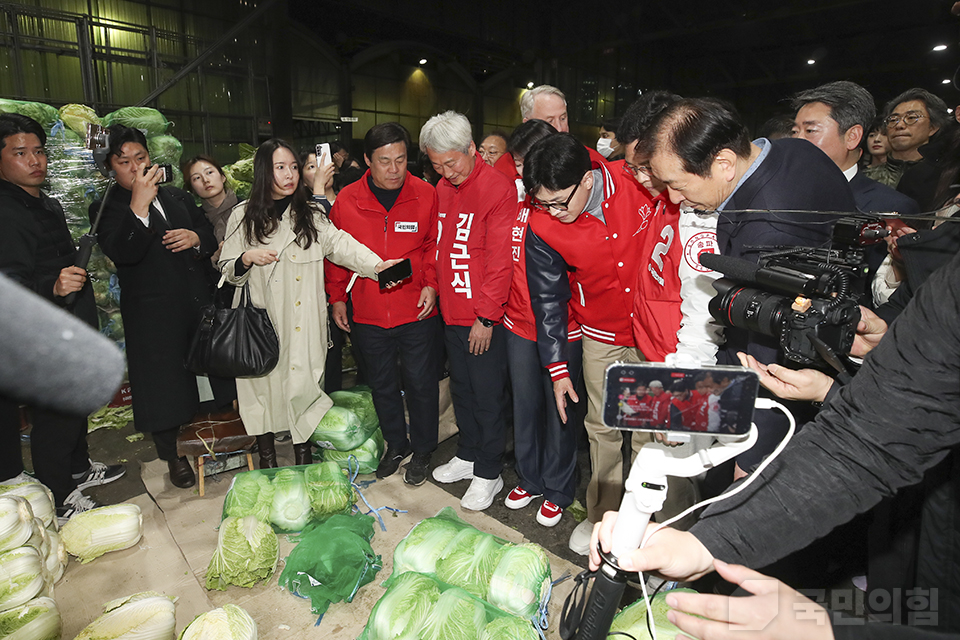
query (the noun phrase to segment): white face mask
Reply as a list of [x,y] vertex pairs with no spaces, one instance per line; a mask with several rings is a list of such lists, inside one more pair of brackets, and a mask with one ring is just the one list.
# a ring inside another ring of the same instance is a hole
[[597,151],[605,158],[609,158],[613,151],[611,139],[607,138],[599,138],[597,142],[596,147]]

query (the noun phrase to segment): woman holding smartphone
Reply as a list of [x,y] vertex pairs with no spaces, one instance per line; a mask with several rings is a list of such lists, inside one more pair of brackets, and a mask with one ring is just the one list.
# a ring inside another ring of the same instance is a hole
[[248,284],[251,302],[256,306],[266,308],[280,340],[280,358],[276,368],[264,377],[237,379],[239,410],[248,433],[257,436],[261,468],[277,467],[273,433],[290,429],[293,437],[295,465],[312,463],[309,437],[333,403],[323,391],[324,367],[327,348],[326,303],[323,268],[324,258],[374,280],[379,272],[399,261],[384,261],[350,235],[335,228],[318,205],[310,201],[301,184],[297,157],[287,143],[275,138],[262,143],[254,158],[254,180],[249,201],[238,205],[231,214],[219,265],[228,282],[238,287]]

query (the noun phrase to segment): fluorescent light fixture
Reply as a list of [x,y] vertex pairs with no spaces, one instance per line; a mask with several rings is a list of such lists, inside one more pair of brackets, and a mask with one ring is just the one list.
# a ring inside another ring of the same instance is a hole
[[947,45],[943,44],[939,44],[939,45],[934,46],[932,50],[936,52],[943,51],[947,49]]
[[534,87],[534,83],[531,81],[527,83],[527,87],[528,89],[532,89]]
[[807,62],[808,65],[812,65],[815,64],[816,61],[813,59],[808,59]]
[[942,82],[942,84],[946,85],[951,83],[951,80],[949,79],[943,79]]
[[419,60],[419,64],[422,65],[426,64],[427,63],[427,59],[426,58],[422,58]]

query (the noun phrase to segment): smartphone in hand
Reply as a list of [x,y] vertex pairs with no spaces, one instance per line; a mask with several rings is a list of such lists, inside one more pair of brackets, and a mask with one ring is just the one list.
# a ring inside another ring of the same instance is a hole
[[412,267],[410,259],[407,258],[393,266],[381,271],[378,275],[379,288],[382,290],[387,288],[388,285],[400,282],[412,276]]

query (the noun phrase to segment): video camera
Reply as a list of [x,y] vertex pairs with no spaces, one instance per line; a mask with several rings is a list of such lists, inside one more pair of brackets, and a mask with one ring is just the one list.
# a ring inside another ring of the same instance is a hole
[[866,216],[850,216],[839,219],[834,226],[832,247],[828,248],[796,247],[773,247],[761,254],[758,263],[716,254],[700,255],[701,265],[727,275],[713,283],[718,295],[709,302],[710,314],[723,325],[757,332],[777,338],[785,358],[802,366],[820,366],[827,364],[842,373],[848,372],[843,360],[852,347],[860,317],[859,303],[868,290],[867,283],[868,269],[864,257],[864,247],[880,242],[888,233],[880,219]]

